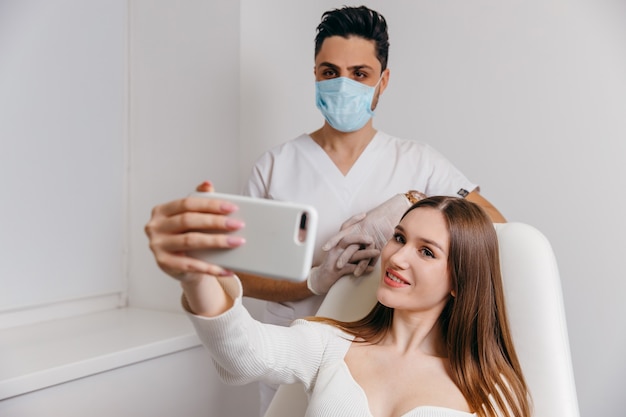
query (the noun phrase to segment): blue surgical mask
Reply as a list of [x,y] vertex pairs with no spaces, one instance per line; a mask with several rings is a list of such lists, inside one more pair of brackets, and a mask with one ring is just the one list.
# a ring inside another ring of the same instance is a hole
[[375,114],[371,107],[376,88],[380,82],[380,78],[376,86],[372,87],[345,77],[335,78],[316,82],[316,104],[329,124],[334,128],[342,132],[352,132],[361,129],[369,120]]

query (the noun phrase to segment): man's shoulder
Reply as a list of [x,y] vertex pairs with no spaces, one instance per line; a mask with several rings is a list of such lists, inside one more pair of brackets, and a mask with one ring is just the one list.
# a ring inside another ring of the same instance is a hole
[[276,164],[292,164],[297,159],[302,158],[302,155],[312,152],[311,143],[314,143],[309,135],[303,134],[291,140],[273,146],[263,152],[255,161],[255,166],[268,166],[266,165],[276,166]]
[[425,151],[433,148],[424,141],[417,139],[413,139],[401,138],[379,131],[377,135],[379,140],[382,145],[389,147],[394,147],[404,152],[413,151]]
[[298,152],[311,140],[309,135],[305,134],[302,134],[292,139],[275,145],[271,147],[262,154],[265,155],[275,155],[275,156],[287,153]]

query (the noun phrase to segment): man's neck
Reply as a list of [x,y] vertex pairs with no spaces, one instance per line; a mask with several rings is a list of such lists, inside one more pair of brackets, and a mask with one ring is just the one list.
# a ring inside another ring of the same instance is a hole
[[338,131],[325,123],[323,127],[310,134],[311,138],[323,149],[343,174],[346,175],[376,134],[376,131],[372,125],[371,119],[365,126],[357,131],[347,133]]

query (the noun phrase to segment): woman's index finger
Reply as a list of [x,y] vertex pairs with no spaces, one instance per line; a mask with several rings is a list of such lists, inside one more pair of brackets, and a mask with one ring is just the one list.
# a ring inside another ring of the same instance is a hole
[[193,195],[177,200],[175,200],[162,206],[162,214],[168,217],[190,212],[206,213],[213,214],[228,214],[235,211],[239,208],[234,204],[225,200],[204,197],[197,195]]

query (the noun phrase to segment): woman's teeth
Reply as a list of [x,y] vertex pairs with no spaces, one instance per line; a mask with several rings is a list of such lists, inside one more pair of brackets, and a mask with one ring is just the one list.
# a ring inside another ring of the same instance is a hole
[[406,283],[395,276],[389,273],[387,273],[388,278],[389,278],[393,281],[399,283]]

